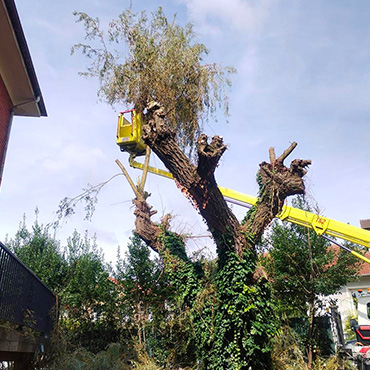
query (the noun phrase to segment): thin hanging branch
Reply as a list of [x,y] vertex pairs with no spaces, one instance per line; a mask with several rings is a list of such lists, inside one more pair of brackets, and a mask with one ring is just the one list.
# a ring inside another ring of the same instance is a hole
[[96,185],[90,185],[89,183],[87,188],[82,190],[84,191],[76,196],[71,198],[69,197],[65,197],[60,201],[56,215],[57,220],[52,223],[52,227],[55,229],[59,227],[60,220],[67,218],[75,213],[75,208],[78,203],[85,202],[85,220],[91,220],[95,210],[96,205],[98,201],[98,196],[103,187],[115,178],[122,175],[120,172],[107,180],[103,182]]

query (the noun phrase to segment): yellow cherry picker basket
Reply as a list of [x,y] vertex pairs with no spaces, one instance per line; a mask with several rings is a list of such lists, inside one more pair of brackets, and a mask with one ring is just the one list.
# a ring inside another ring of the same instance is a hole
[[136,156],[145,155],[146,147],[144,143],[141,138],[142,120],[142,113],[137,113],[134,109],[130,109],[119,113],[118,118],[117,129],[116,142],[119,147],[121,151],[127,152]]

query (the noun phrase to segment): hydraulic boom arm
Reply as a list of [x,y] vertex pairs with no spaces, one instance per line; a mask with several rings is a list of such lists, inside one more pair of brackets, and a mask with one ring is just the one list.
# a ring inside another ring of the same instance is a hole
[[[336,237],[370,248],[370,232],[366,230],[337,221],[309,212],[285,205],[282,211],[277,217],[282,220],[291,222],[314,230],[319,235],[325,234]],[[250,207],[257,204],[258,198],[253,196],[242,193],[224,187],[218,186],[221,192],[227,201],[235,202],[242,206]],[[173,179],[172,174],[167,171],[149,166],[147,171],[170,179]],[[134,160],[135,156],[131,155],[129,163],[134,168],[143,169],[143,164]],[[350,251],[358,257],[369,263],[370,263],[370,260],[354,251]]]
[[[282,211],[277,217],[283,220],[287,221],[312,229],[319,235],[325,234],[343,239],[365,247],[370,249],[370,232],[366,230],[337,221],[309,212],[298,209],[285,205]],[[132,114],[132,122],[131,124],[122,117],[124,112],[120,113],[117,132],[117,143],[121,148],[122,151],[126,151],[130,153],[130,157],[129,162],[131,167],[143,170],[144,165],[142,163],[135,161],[135,156],[144,154],[145,144],[140,140],[141,120],[141,116],[134,111],[130,110]],[[246,207],[250,207],[257,204],[258,198],[219,186],[221,192],[227,201],[235,203]],[[173,180],[172,174],[168,171],[148,166],[148,172],[153,173]],[[369,264],[370,260],[357,252],[337,244],[342,248],[348,251]],[[131,135],[127,134],[119,134],[120,131],[131,132]]]

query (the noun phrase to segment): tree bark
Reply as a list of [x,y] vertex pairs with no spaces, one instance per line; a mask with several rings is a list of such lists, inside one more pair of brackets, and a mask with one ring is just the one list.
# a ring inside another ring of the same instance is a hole
[[222,155],[226,149],[221,137],[215,136],[209,144],[207,135],[201,135],[197,142],[198,165],[196,166],[188,159],[178,145],[175,139],[175,132],[166,125],[163,109],[154,104],[148,111],[146,117],[147,123],[143,128],[143,139],[151,148],[164,164],[168,170],[172,173],[177,185],[184,195],[188,198],[203,217],[215,241],[218,248],[225,248],[224,239],[226,235],[230,235],[232,239],[230,244],[235,245],[235,249],[241,251],[246,243],[241,233],[240,226],[238,221],[227,205],[218,187],[214,176],[214,172]]
[[312,341],[313,337],[314,315],[314,302],[310,301],[312,302],[309,302],[309,331],[308,338],[307,357],[307,369],[310,370],[312,369],[313,359],[313,345]]
[[[295,142],[277,158],[274,149],[270,148],[269,153],[270,163],[262,162],[257,175],[260,191],[257,205],[250,210],[241,225],[228,206],[218,188],[214,174],[220,160],[226,149],[222,137],[216,136],[209,140],[206,135],[201,135],[197,142],[197,163],[193,164],[185,155],[176,142],[174,131],[167,125],[164,110],[157,104],[150,104],[145,115],[146,123],[143,127],[142,139],[160,159],[173,176],[177,186],[203,217],[217,246],[218,264],[212,282],[212,297],[208,297],[210,306],[210,332],[204,333],[204,319],[197,309],[193,310],[192,324],[197,334],[195,339],[198,355],[206,369],[233,368],[244,370],[252,368],[272,370],[268,335],[272,336],[275,324],[273,306],[266,301],[271,300],[269,287],[265,279],[255,275],[257,257],[255,247],[266,227],[282,209],[285,198],[289,195],[304,193],[304,184],[302,179],[306,172],[306,167],[311,162],[307,160],[294,160],[288,168],[284,166],[284,160],[295,149]],[[178,290],[183,306],[195,308],[204,286],[203,275],[198,271],[198,267],[186,256],[185,247],[180,235],[169,232],[169,216],[165,216],[159,225],[153,222],[150,217],[155,213],[146,201],[147,195],[139,184],[134,190],[135,222],[136,232],[152,249],[160,254],[171,280]]]
[[197,142],[197,148],[198,162],[195,166],[185,155],[178,145],[175,139],[175,132],[166,125],[164,111],[158,104],[154,103],[148,106],[146,117],[147,124],[142,128],[144,133],[142,137],[145,142],[160,159],[172,174],[179,188],[203,217],[214,239],[219,252],[232,247],[241,258],[245,248],[254,248],[266,227],[281,210],[285,199],[289,195],[304,193],[304,184],[302,178],[306,172],[305,167],[312,163],[308,160],[294,160],[288,168],[284,166],[284,160],[293,151],[297,144],[293,143],[282,155],[276,158],[274,149],[270,147],[270,163],[262,162],[258,173],[260,180],[261,193],[254,213],[242,227],[226,203],[217,185],[214,174],[220,159],[226,149],[222,137],[218,136],[213,137],[209,144],[206,134],[201,135]]
[[246,221],[243,227],[243,231],[248,235],[248,241],[249,247],[254,247],[258,242],[268,224],[281,212],[285,200],[287,196],[298,194],[304,194],[305,190],[304,183],[302,178],[306,173],[306,167],[311,164],[311,160],[296,159],[292,161],[289,168],[285,167],[284,161],[293,150],[298,145],[294,142],[285,150],[282,155],[276,158],[275,152],[273,148],[269,148],[270,163],[262,162],[258,171],[257,178],[260,187],[260,191],[258,203],[254,210],[255,212]]
[[[307,360],[307,366],[308,370],[312,370],[313,358],[313,340],[314,320],[314,316],[315,312],[314,310],[315,298],[313,293],[311,290],[309,301],[309,328],[308,337]],[[310,281],[312,282],[314,278],[314,274],[313,257],[312,248],[309,229],[307,231],[307,236],[310,264]]]

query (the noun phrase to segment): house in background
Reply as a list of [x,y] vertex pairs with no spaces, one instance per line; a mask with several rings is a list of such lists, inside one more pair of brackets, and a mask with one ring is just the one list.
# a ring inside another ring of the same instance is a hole
[[[0,368],[4,361],[12,363],[14,370],[27,370],[32,368],[32,361],[36,353],[43,347],[46,340],[44,335],[28,337],[14,329],[22,325],[26,319],[23,312],[31,312],[37,318],[34,323],[47,323],[49,313],[55,304],[55,297],[41,281],[0,242],[0,320],[8,323],[0,327]],[[0,187],[2,181],[2,177],[10,134],[13,116],[22,116],[39,117],[47,115],[43,99],[26,41],[17,11],[14,0],[0,0]],[[47,331],[49,326],[45,326],[46,329],[35,329]]]
[[[346,317],[356,314],[356,309],[352,293],[356,293],[360,289],[366,292],[370,287],[370,264],[364,262],[358,274],[358,279],[354,281],[350,282],[344,287],[341,290],[337,295],[333,296],[333,298],[337,298],[338,310],[341,313],[343,321],[345,321]],[[369,258],[370,255],[365,255]]]
[[[353,296],[359,290],[365,291],[370,291],[370,264],[364,262],[361,266],[360,270],[358,273],[358,278],[354,281],[350,282],[345,286],[336,295],[330,296],[337,300],[338,310],[341,314],[343,327],[348,316],[352,317],[356,314],[357,310],[355,304]],[[369,219],[365,220],[360,220],[361,229],[362,228],[370,231],[370,220]],[[370,253],[368,252],[364,255],[370,259]],[[367,315],[370,322],[370,310]]]
[[47,116],[47,113],[30,54],[15,5],[14,0],[0,0],[0,187],[1,185],[3,172],[13,116],[29,116],[34,117]]

